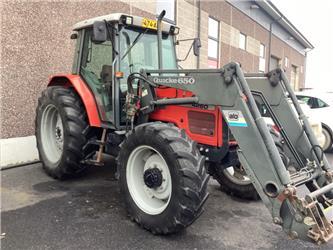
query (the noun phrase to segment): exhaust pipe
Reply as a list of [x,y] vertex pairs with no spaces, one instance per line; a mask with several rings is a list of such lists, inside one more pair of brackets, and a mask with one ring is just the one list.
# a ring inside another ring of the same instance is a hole
[[162,49],[162,21],[166,13],[166,12],[164,9],[159,15],[157,18],[157,28],[158,44],[157,42],[158,48],[158,66],[159,70],[163,70],[163,66]]

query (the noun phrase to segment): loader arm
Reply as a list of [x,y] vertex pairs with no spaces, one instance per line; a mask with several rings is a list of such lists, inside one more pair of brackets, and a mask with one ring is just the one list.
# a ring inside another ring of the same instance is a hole
[[[214,105],[219,107],[231,131],[239,145],[238,155],[240,160],[257,191],[273,218],[273,222],[282,226],[283,230],[291,237],[318,242],[325,242],[333,237],[333,218],[329,216],[329,211],[333,212],[333,179],[332,168],[327,161],[319,146],[306,118],[302,112],[282,70],[278,69],[267,74],[254,74],[244,75],[239,65],[235,63],[230,63],[220,69],[198,70],[143,70],[141,75],[146,76],[144,85],[148,92],[153,90],[153,85],[167,86],[192,92],[195,96],[191,97],[172,99],[151,99],[149,102],[145,101],[142,110],[152,110],[159,105],[196,103],[210,105]],[[286,144],[288,157],[291,158],[296,172],[290,174],[280,157],[279,152],[257,107],[256,101],[264,103],[272,114],[273,119],[280,129]],[[289,96],[293,103],[290,105]]]

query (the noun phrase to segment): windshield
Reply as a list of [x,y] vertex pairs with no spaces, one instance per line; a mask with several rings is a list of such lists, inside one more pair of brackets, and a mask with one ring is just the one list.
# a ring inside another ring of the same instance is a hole
[[[120,65],[120,70],[124,73],[124,77],[121,82],[121,90],[126,92],[127,88],[126,80],[129,74],[134,72],[138,72],[142,69],[158,69],[158,58],[157,37],[157,33],[146,30],[135,30],[127,28],[123,28],[120,32],[120,56],[121,60]],[[162,42],[163,65],[163,69],[177,69],[176,56],[175,54],[173,37],[170,35],[163,35]]]

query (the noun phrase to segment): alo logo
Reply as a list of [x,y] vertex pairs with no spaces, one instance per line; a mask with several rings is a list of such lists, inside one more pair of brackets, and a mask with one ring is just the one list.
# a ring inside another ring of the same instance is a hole
[[239,116],[238,112],[231,112],[228,114],[228,118],[231,120],[238,120],[239,118]]
[[225,118],[227,122],[230,127],[248,127],[247,123],[241,111],[239,110],[224,110],[226,111],[222,111]]

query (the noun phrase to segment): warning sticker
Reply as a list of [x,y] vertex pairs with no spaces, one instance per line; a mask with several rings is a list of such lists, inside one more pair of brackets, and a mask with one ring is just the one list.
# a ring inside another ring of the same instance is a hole
[[247,123],[241,111],[239,110],[224,110],[223,113],[226,120],[229,126],[234,127],[247,127]]

